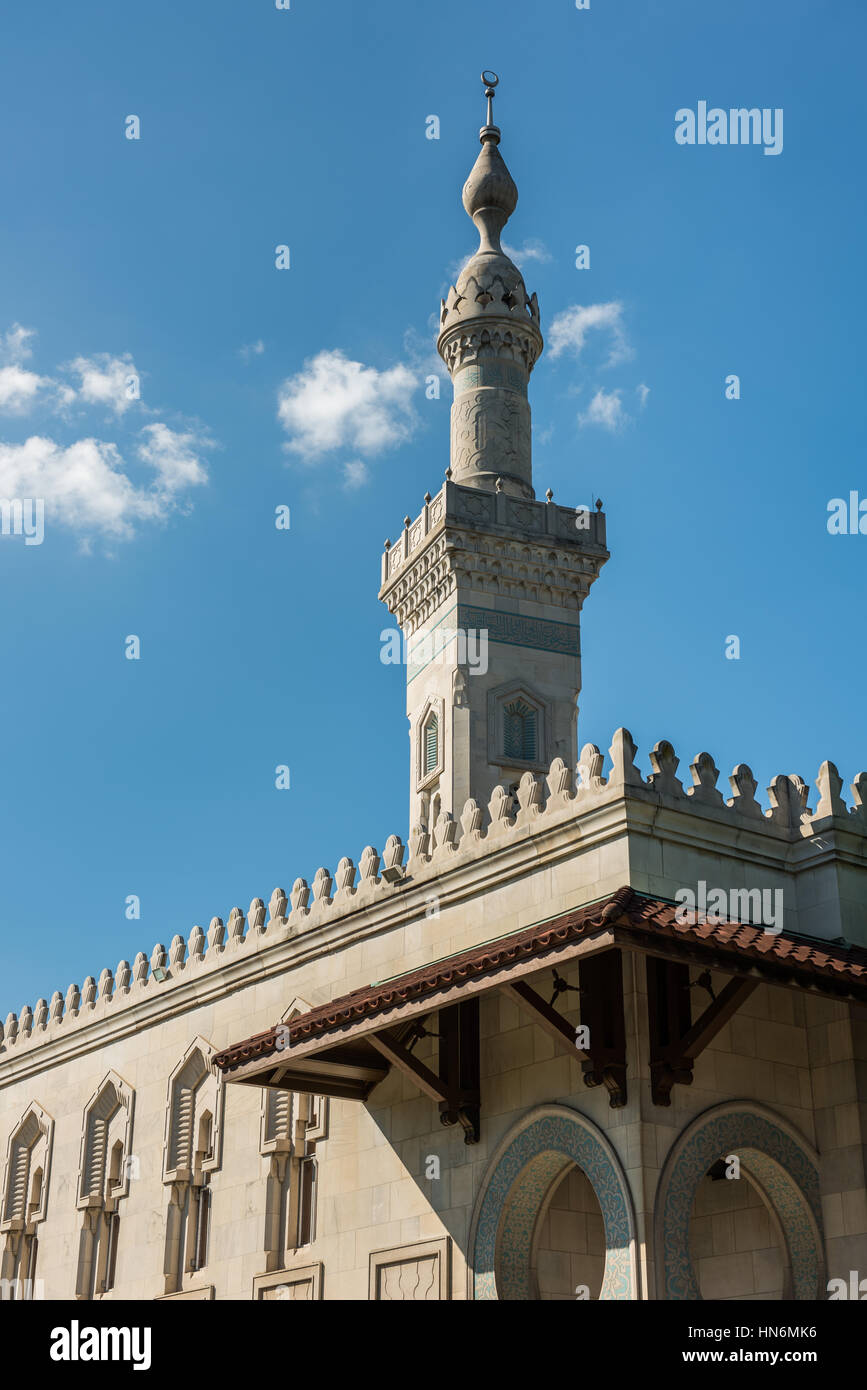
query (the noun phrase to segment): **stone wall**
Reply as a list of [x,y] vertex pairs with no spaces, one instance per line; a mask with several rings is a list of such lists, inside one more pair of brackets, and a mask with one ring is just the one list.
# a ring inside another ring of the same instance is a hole
[[[115,1297],[148,1299],[164,1294],[166,1223],[171,1184],[166,1178],[168,1080],[196,1039],[216,1051],[270,1026],[296,1007],[305,1008],[598,899],[628,882],[639,888],[718,876],[721,883],[748,884],[755,865],[785,884],[801,920],[821,928],[809,889],[836,859],[845,859],[849,876],[864,872],[863,779],[856,779],[856,808],[845,813],[829,794],[835,785],[825,765],[814,815],[790,778],[791,799],[778,784],[770,814],[738,808],[748,783],[742,769],[734,776],[735,806],[717,803],[706,764],[693,763],[693,796],[678,792],[669,745],[655,746],[650,780],[635,769],[633,741],[621,730],[612,744],[612,771],[603,778],[601,755],[588,744],[574,791],[571,770],[555,764],[547,778],[525,781],[518,815],[506,814],[496,794],[486,812],[465,814],[459,833],[414,839],[405,876],[388,883],[380,871],[406,858],[400,841],[360,856],[361,880],[351,859],[315,876],[312,895],[305,881],[241,911],[136,960],[7,1020],[0,1055],[0,1146],[35,1101],[54,1122],[46,1217],[39,1225],[38,1275],[49,1298],[74,1295],[83,1212],[79,1200],[84,1110],[110,1071],[134,1093],[131,1152],[137,1164],[122,1199]],[[761,986],[698,1060],[692,1087],[675,1086],[670,1109],[653,1105],[650,1095],[644,963],[626,953],[623,964],[630,1099],[624,1110],[610,1110],[606,1091],[586,1089],[579,1065],[502,996],[482,997],[482,1140],[466,1147],[461,1129],[442,1129],[434,1104],[394,1070],[364,1105],[331,1101],[327,1138],[318,1144],[319,1210],[316,1240],[287,1258],[293,1292],[277,1294],[264,1249],[270,1156],[262,1151],[261,1092],[253,1087],[224,1084],[219,1149],[211,1174],[212,1224],[208,1268],[184,1280],[186,1293],[214,1290],[218,1298],[282,1297],[369,1298],[420,1289],[468,1296],[467,1249],[477,1205],[497,1148],[534,1108],[559,1103],[581,1113],[605,1136],[626,1175],[635,1219],[638,1295],[663,1296],[657,1244],[661,1174],[679,1137],[713,1108],[736,1102],[768,1115],[807,1152],[817,1148],[829,1276],[867,1269],[864,1154],[867,1137],[867,1031],[863,1009]],[[430,1059],[435,1043],[423,1038],[415,1054]],[[693,990],[694,1014],[707,997]],[[716,845],[713,875],[705,854]],[[809,847],[819,829],[824,848]]]

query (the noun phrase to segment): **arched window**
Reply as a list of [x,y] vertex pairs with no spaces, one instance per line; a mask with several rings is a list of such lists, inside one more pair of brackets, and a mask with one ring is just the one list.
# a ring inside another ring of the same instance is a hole
[[76,1296],[80,1299],[94,1299],[113,1288],[115,1280],[122,1199],[128,1195],[129,1187],[133,1107],[134,1099],[131,1088],[112,1071],[104,1079],[85,1108],[83,1128],[77,1205],[82,1215],[76,1283]]
[[54,1121],[34,1102],[25,1113],[19,1125],[10,1138],[7,1151],[6,1174],[0,1206],[0,1219],[5,1236],[0,1253],[0,1279],[8,1281],[12,1299],[32,1300],[38,1248],[38,1232],[45,1215]]
[[423,775],[428,776],[436,770],[438,762],[439,721],[436,712],[431,711],[423,727],[423,748],[422,757]]
[[123,1192],[125,1185],[125,1165],[123,1143],[119,1140],[112,1146],[106,1192],[107,1229],[106,1234],[106,1254],[104,1272],[102,1283],[105,1292],[113,1289],[115,1282],[120,1217],[117,1207],[117,1199]]
[[213,1116],[206,1109],[199,1120],[199,1135],[196,1153],[191,1194],[193,1231],[191,1269],[196,1270],[203,1268],[207,1265],[211,1197],[210,1183],[210,1173],[203,1169],[203,1164],[213,1157]]
[[[520,769],[542,771],[550,765],[554,747],[553,739],[552,708],[541,693],[525,682],[512,681],[487,691],[487,739],[488,761],[513,775]],[[507,776],[501,779],[507,783],[511,778]]]
[[169,1079],[167,1130],[164,1157],[163,1179],[171,1188],[167,1221],[165,1270],[166,1294],[184,1292],[186,1279],[208,1265],[212,1197],[210,1176],[220,1168],[223,1095],[222,1079],[212,1068],[213,1046],[201,1039],[196,1039]]
[[444,771],[445,737],[446,730],[444,704],[442,697],[432,695],[427,698],[424,703],[412,716],[412,743],[415,777],[415,790],[419,798],[413,809],[413,820],[427,822],[426,812],[429,808],[425,802],[424,793],[432,793]]
[[504,709],[504,751],[506,756],[524,761],[535,761],[537,757],[537,711],[522,699],[518,698],[507,704]]
[[[262,1092],[260,1135],[260,1152],[269,1159],[266,1199],[265,1247],[266,1271],[270,1274],[284,1267],[291,1254],[315,1240],[318,1179],[317,1162],[317,1144],[326,1140],[328,1135],[329,1099],[325,1097],[265,1087]],[[296,1015],[308,1012],[312,1006],[307,1000],[296,997],[281,1017],[284,1024]]]

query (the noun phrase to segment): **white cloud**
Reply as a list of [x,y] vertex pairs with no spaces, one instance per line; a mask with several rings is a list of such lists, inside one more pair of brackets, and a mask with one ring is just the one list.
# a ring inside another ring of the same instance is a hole
[[116,356],[106,353],[98,353],[90,357],[79,356],[61,369],[78,376],[80,381],[76,394],[77,399],[88,404],[98,404],[110,406],[120,416],[138,399],[140,378],[130,353]]
[[130,354],[117,357],[107,353],[96,354],[91,357],[80,356],[60,367],[60,371],[78,378],[78,386],[31,371],[22,364],[34,355],[31,340],[37,336],[35,331],[16,323],[4,334],[0,334],[0,410],[15,414],[23,414],[37,405],[44,405],[56,413],[64,413],[66,407],[76,401],[92,405],[108,405],[119,415],[123,414],[140,394],[139,375]]
[[265,350],[263,341],[260,339],[255,342],[250,344],[244,345],[238,350],[238,354],[245,362],[249,362],[251,357],[262,355]]
[[[77,530],[82,547],[90,550],[93,537],[127,538],[134,534],[137,523],[165,521],[172,512],[185,509],[189,490],[207,482],[208,474],[200,452],[213,444],[204,433],[188,427],[176,431],[163,422],[153,422],[139,431],[131,448],[135,461],[131,469],[117,443],[89,437],[66,444],[40,434],[33,434],[23,443],[0,443],[0,497],[42,499],[49,523]],[[39,401],[64,416],[64,408],[73,402],[110,407],[119,418],[137,398],[139,376],[131,356],[104,353],[77,357],[60,369],[78,379],[77,388],[57,379],[40,376],[20,364],[32,355],[30,341],[36,333],[17,324],[0,337],[0,408],[9,413],[23,413]]]
[[626,339],[623,323],[623,306],[619,301],[585,306],[575,305],[556,315],[552,322],[548,335],[549,353],[553,359],[568,350],[579,356],[585,345],[588,333],[597,329],[607,332],[610,336],[609,356],[605,365],[612,366],[629,358],[634,354]]
[[33,350],[29,343],[36,335],[35,330],[24,327],[17,322],[4,334],[0,334],[0,410],[8,414],[24,414],[35,404],[40,392],[44,394],[53,384],[50,380],[25,368],[21,364],[33,356]]
[[155,470],[155,480],[148,486],[137,486],[126,472],[125,462],[116,444],[87,437],[66,447],[43,436],[32,436],[22,444],[0,444],[0,497],[44,499],[47,522],[79,531],[86,549],[90,533],[121,539],[132,537],[136,523],[164,521],[177,506],[179,488],[206,481],[206,471],[190,452],[191,435],[176,435],[164,425],[147,426],[146,442],[139,447],[139,456]]
[[594,395],[586,411],[579,413],[578,420],[581,425],[598,425],[614,432],[618,431],[629,418],[623,410],[619,390],[614,390],[609,393],[600,388]]
[[306,363],[301,371],[284,381],[278,394],[278,416],[289,437],[285,448],[312,461],[322,454],[339,448],[372,455],[408,441],[418,422],[410,399],[418,384],[418,376],[402,363],[383,371],[350,360],[339,350],[324,350]]
[[503,241],[502,245],[504,253],[522,270],[527,263],[535,261],[541,263],[548,263],[552,261],[552,255],[540,240],[527,240],[521,248],[514,248]]
[[0,335],[0,363],[18,364],[31,357],[33,351],[28,341],[36,336],[36,331],[15,323],[5,335]]
[[650,388],[642,383],[636,388],[640,399],[640,407],[643,409],[646,404],[647,399],[650,393]]
[[35,402],[39,391],[52,384],[48,380],[17,365],[0,366],[0,410],[10,414],[24,414]]
[[361,460],[350,460],[344,464],[344,489],[349,490],[354,490],[366,484],[371,478],[366,464]]
[[156,486],[167,498],[186,488],[201,485],[207,481],[207,471],[194,449],[212,447],[212,441],[206,436],[190,432],[182,433],[174,431],[164,423],[158,422],[144,426],[141,432],[144,439],[137,449],[138,457],[154,468],[156,475]]

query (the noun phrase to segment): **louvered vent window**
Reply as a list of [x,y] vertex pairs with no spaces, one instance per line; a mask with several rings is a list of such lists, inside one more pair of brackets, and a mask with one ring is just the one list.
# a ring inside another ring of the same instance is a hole
[[438,717],[432,713],[424,727],[424,745],[423,749],[424,769],[424,775],[426,776],[435,771],[438,763]]
[[505,750],[506,756],[526,761],[537,761],[537,711],[522,700],[518,699],[505,706],[504,714]]

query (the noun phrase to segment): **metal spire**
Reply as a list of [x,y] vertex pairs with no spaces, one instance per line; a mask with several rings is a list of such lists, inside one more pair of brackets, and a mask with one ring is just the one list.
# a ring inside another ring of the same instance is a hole
[[489,141],[498,145],[502,131],[493,123],[493,108],[492,104],[499,78],[497,74],[489,70],[484,70],[481,75],[481,79],[485,87],[485,95],[487,99],[487,123],[480,131],[480,143],[484,144]]

